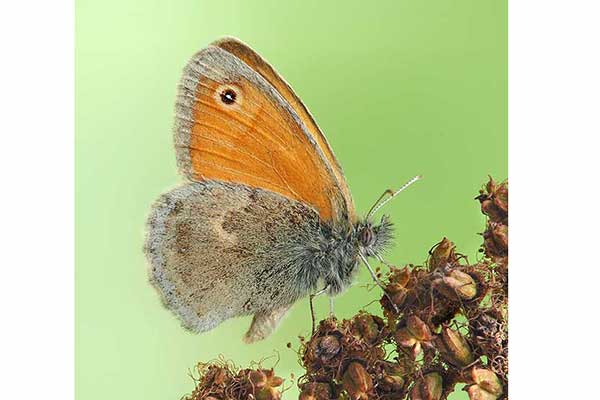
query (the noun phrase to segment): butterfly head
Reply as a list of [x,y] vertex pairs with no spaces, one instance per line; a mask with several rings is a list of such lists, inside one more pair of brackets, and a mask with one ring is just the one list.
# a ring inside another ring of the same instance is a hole
[[392,224],[387,215],[383,215],[378,225],[373,223],[373,218],[374,214],[390,201],[412,184],[420,179],[422,176],[415,176],[403,185],[397,191],[386,190],[373,205],[367,214],[364,220],[356,225],[355,230],[358,244],[360,252],[367,257],[372,256],[379,255],[391,244],[393,236]]

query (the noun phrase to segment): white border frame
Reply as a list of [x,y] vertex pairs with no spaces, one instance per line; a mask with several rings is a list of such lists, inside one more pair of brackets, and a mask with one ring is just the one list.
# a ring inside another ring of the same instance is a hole
[[599,23],[600,3],[596,1],[547,1],[513,0],[509,8],[509,146],[510,208],[510,307],[509,326],[510,398],[515,399],[585,399],[598,398],[596,361],[598,356],[597,331],[594,325],[598,311],[599,278],[597,193],[599,164],[598,147],[600,103]]
[[2,258],[0,299],[2,306],[2,327],[0,331],[0,398],[9,399],[40,397],[65,400],[74,398],[74,179],[74,5],[72,1],[28,1],[24,2],[4,2],[0,7],[0,32],[2,55],[0,66],[0,95],[2,111],[0,115],[0,164],[2,191],[0,197]]

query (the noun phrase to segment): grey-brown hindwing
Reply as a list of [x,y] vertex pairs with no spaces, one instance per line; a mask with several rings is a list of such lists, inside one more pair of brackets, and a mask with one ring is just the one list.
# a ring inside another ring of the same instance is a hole
[[318,214],[310,207],[272,192],[243,185],[216,181],[186,184],[162,195],[154,205],[149,217],[145,250],[151,266],[150,276],[153,284],[160,293],[166,306],[179,317],[186,328],[196,332],[208,331],[230,317],[259,313],[268,313],[277,308],[288,306],[315,288],[319,275],[311,255],[318,253],[324,240]]

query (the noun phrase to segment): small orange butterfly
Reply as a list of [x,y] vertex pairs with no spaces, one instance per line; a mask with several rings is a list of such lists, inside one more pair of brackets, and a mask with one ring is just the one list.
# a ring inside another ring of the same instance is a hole
[[177,95],[174,137],[179,170],[190,182],[162,195],[153,206],[149,217],[145,250],[151,266],[150,277],[167,307],[179,317],[185,327],[195,332],[207,331],[229,318],[244,315],[255,315],[245,339],[248,343],[262,339],[271,333],[288,310],[298,299],[317,290],[322,284],[329,296],[334,296],[349,286],[360,262],[364,263],[378,283],[367,257],[381,258],[381,253],[392,241],[392,224],[385,215],[374,225],[372,217],[376,211],[419,177],[415,177],[395,192],[386,191],[363,219],[357,217],[351,195],[341,168],[325,137],[304,105],[290,87],[266,61],[245,44],[234,38],[224,38],[213,43],[193,56],[184,70]]

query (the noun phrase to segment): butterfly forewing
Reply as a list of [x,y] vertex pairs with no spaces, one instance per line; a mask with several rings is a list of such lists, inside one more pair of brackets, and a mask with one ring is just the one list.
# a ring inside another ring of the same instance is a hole
[[[266,189],[309,205],[316,209],[323,220],[337,222],[354,220],[353,205],[344,178],[332,152],[320,131],[302,104],[287,85],[265,62],[252,52],[248,52],[240,42],[217,42],[217,46],[210,46],[196,54],[185,68],[180,87],[176,108],[175,142],[180,169],[188,178],[196,181],[215,180],[240,183],[253,187]],[[253,65],[258,71],[246,63]]]

